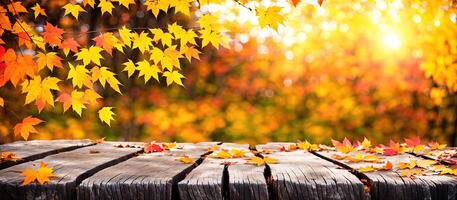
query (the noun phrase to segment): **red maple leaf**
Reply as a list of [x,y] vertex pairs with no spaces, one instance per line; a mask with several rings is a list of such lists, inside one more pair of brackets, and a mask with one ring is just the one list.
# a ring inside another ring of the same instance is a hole
[[383,152],[384,155],[388,156],[392,156],[397,154],[399,153],[395,150],[391,148],[385,148]]
[[420,145],[420,137],[418,136],[415,137],[406,139],[406,138],[404,139],[406,144],[410,147],[414,147],[418,145]]
[[48,22],[45,27],[44,29],[43,36],[45,42],[52,46],[61,46],[62,42],[62,35],[64,32],[64,30],[52,25]]
[[164,149],[159,145],[153,142],[149,143],[148,143],[144,145],[144,150],[146,153],[157,152],[162,152]]
[[69,38],[65,39],[62,43],[61,47],[65,52],[66,50],[66,54],[68,54],[68,51],[71,51],[75,53],[78,52],[78,47],[80,46],[75,39],[71,38]]

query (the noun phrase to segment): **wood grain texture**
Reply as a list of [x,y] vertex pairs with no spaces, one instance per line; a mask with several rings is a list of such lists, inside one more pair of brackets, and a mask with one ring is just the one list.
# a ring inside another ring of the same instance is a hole
[[15,162],[11,161],[0,162],[0,169],[4,169],[11,166],[30,161],[38,159],[45,157],[49,155],[56,154],[61,152],[70,151],[82,147],[87,146],[93,144],[88,140],[33,140],[29,141],[21,141],[0,145],[0,152],[11,152],[17,155],[19,159]]
[[176,145],[182,149],[172,149],[168,151],[145,154],[142,154],[119,164],[105,169],[84,180],[77,188],[77,196],[79,200],[88,199],[115,199],[121,197],[124,199],[175,199],[178,197],[177,190],[177,183],[184,178],[186,174],[190,172],[195,167],[196,163],[192,163],[186,164],[179,161],[179,157],[187,156],[193,158],[196,162],[207,152],[207,148],[215,144],[211,143],[193,144],[188,143]]
[[[377,171],[364,173],[372,182],[370,193],[372,199],[412,199],[410,200],[419,199],[457,199],[457,178],[450,176],[420,176],[413,178],[400,177],[398,172],[391,170],[387,171]],[[387,156],[380,156],[383,160],[391,162],[395,167],[400,162],[409,162],[409,160],[422,160],[423,158],[418,157],[408,154],[401,154],[403,155]],[[355,163],[351,163],[337,160],[341,163],[355,169],[365,166],[381,166],[384,164],[369,163],[365,162]],[[328,158],[330,158],[338,152],[316,152],[319,154]]]
[[366,199],[370,197],[365,193],[363,183],[355,176],[349,172],[330,162],[322,159],[308,152],[300,150],[289,152],[283,152],[277,151],[281,145],[288,145],[288,143],[269,143],[265,145],[257,145],[256,149],[260,151],[264,149],[269,149],[274,150],[272,154],[264,155],[278,160],[278,164],[269,164],[271,176],[272,199],[362,199]]
[[254,156],[249,150],[249,145],[245,144],[223,143],[221,146],[222,149],[230,150],[234,148],[246,151],[245,158],[237,158],[225,159],[229,162],[234,164],[227,165],[228,183],[228,193],[229,199],[237,200],[238,199],[267,200],[269,197],[268,190],[266,180],[264,174],[265,170],[265,166],[258,166],[247,163],[246,158],[253,157]]
[[[0,171],[0,189],[1,199],[76,199],[76,187],[81,181],[102,169],[118,163],[131,157],[141,150],[137,148],[119,148],[113,147],[113,144],[118,144],[119,142],[113,143],[107,142],[96,145],[48,156],[42,159],[30,162],[27,162],[4,169]],[[55,178],[49,183],[43,185],[31,184],[25,186],[21,186],[23,178],[19,173],[29,167],[37,169],[41,161],[45,162],[54,169]]]

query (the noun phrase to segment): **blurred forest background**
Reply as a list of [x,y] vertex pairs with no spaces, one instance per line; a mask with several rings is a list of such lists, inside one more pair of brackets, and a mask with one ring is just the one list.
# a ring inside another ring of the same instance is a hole
[[[321,7],[312,1],[300,3],[295,9],[286,0],[282,6],[287,25],[279,27],[279,32],[259,28],[255,14],[231,0],[225,0],[201,9],[217,13],[219,19],[230,32],[230,49],[207,47],[203,48],[200,62],[183,63],[184,87],[174,85],[167,87],[164,80],[159,83],[128,78],[121,65],[129,59],[136,62],[140,59],[135,50],[126,55],[113,51],[113,59],[104,59],[105,64],[118,74],[123,95],[119,95],[113,90],[100,90],[103,100],[87,109],[80,118],[75,112],[63,113],[61,105],[53,109],[46,108],[39,116],[48,123],[38,127],[40,134],[31,134],[31,139],[83,138],[137,141],[230,141],[256,143],[271,141],[293,141],[306,139],[313,142],[326,143],[332,138],[338,139],[345,137],[360,139],[364,137],[379,142],[417,135],[424,139],[435,140],[457,146],[457,2],[445,0],[428,1],[412,0],[327,0]],[[47,20],[67,31],[66,37],[74,37],[82,46],[95,43],[92,39],[105,30],[113,30],[126,25],[130,27],[160,27],[179,20],[182,26],[191,28],[197,26],[194,18],[171,12],[161,12],[157,19],[143,8],[133,6],[128,10],[122,7],[115,7],[112,16],[101,14],[99,9],[90,9],[77,20],[64,15],[61,7],[69,1],[63,0],[41,0],[48,15]],[[10,84],[0,89],[0,96],[13,101],[5,102],[11,110],[0,108],[0,143],[17,140],[12,133],[12,126],[25,116],[39,114],[34,105],[23,106],[24,96]],[[105,104],[113,105],[116,116],[110,127],[100,122],[96,111]],[[29,8],[36,4],[37,0],[23,0],[23,5]],[[30,13],[29,21],[40,22]],[[66,75],[53,74],[65,81]],[[198,16],[200,11],[193,9],[193,15]]]

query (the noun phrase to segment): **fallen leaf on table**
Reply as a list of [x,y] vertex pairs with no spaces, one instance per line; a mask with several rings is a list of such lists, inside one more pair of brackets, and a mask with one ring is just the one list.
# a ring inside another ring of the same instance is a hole
[[159,145],[153,142],[149,143],[148,143],[144,145],[144,150],[146,153],[157,152],[162,152],[164,149]]
[[230,153],[224,150],[223,151],[219,151],[218,153],[214,155],[214,157],[224,159],[231,158],[232,156]]
[[389,161],[387,161],[387,163],[383,166],[377,168],[377,170],[386,171],[391,170],[393,168],[393,164]]
[[12,161],[14,162],[18,160],[18,157],[14,153],[6,151],[7,152],[2,152],[0,157],[0,161]]
[[171,143],[163,143],[162,145],[165,150],[169,150],[176,147],[177,145],[177,143],[175,142]]
[[420,160],[416,161],[417,164],[416,165],[421,168],[427,168],[437,163],[437,161],[431,160],[427,160],[423,159],[425,160]]
[[375,171],[375,168],[372,166],[365,166],[363,167],[357,168],[358,171],[363,173],[366,172],[370,172]]
[[250,158],[247,160],[247,163],[254,164],[258,166],[260,166],[266,164],[275,164],[279,162],[275,159],[271,158],[267,156],[263,157],[265,158],[261,158],[259,157],[255,156]]
[[179,162],[180,161],[183,163],[188,164],[193,163],[194,159],[191,158],[187,156],[186,156],[179,158]]
[[410,178],[414,176],[422,175],[422,171],[419,169],[406,169],[402,171],[399,175],[402,177],[406,177]]
[[233,158],[239,158],[244,157],[244,156],[246,152],[246,151],[235,148],[234,148],[230,150],[230,154],[231,154]]
[[53,173],[53,169],[46,164],[48,163],[42,162],[41,161],[39,169],[37,170],[32,169],[34,168],[28,168],[23,171],[22,172],[21,174],[24,178],[22,185],[27,185],[35,181],[35,180],[40,184],[45,184],[45,183],[50,181],[50,177],[51,178],[55,176]]

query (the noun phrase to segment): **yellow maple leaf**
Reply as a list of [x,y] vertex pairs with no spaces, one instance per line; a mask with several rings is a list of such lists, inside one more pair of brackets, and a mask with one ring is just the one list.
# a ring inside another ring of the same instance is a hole
[[437,161],[431,160],[421,159],[423,160],[420,160],[416,161],[416,165],[421,168],[425,168],[425,169],[437,163]]
[[218,153],[214,155],[214,157],[219,158],[225,159],[233,157],[232,156],[229,152],[225,151],[219,151]]
[[357,171],[362,172],[362,173],[375,171],[375,168],[372,166],[366,166],[358,168],[357,167]]
[[189,62],[191,62],[191,59],[194,58],[198,60],[200,60],[199,55],[201,52],[192,46],[189,46],[185,45],[180,47],[180,53],[184,55]]
[[99,117],[99,119],[103,122],[105,122],[109,127],[110,125],[110,121],[115,119],[114,118],[113,116],[115,115],[112,111],[112,107],[104,107],[98,111]]
[[102,9],[101,10],[102,16],[105,12],[109,12],[107,13],[112,14],[112,10],[114,7],[110,0],[100,0],[98,7]]
[[117,2],[121,5],[128,9],[129,9],[129,5],[132,4],[136,5],[135,4],[135,0],[112,0],[116,2]]
[[123,43],[126,47],[130,47],[132,42],[132,38],[134,34],[132,33],[130,29],[129,29],[125,26],[124,26],[118,31],[119,33],[119,35]]
[[256,8],[256,15],[258,16],[259,24],[262,28],[269,26],[275,30],[279,29],[278,28],[278,24],[283,24],[284,18],[279,12],[280,12],[282,8],[277,6],[271,6],[266,8],[264,7],[260,7]]
[[165,150],[169,150],[176,147],[177,145],[177,143],[175,142],[171,143],[163,143],[162,146],[163,146]]
[[190,9],[191,5],[190,4],[195,0],[170,0],[170,5],[171,7],[175,7],[175,12],[180,12],[188,16],[190,16]]
[[62,68],[63,67],[61,61],[62,59],[55,53],[57,52],[51,52],[47,53],[39,52],[37,55],[37,62],[38,70],[41,70],[42,68],[46,67],[50,70],[53,71],[53,68],[56,67]]
[[420,175],[422,174],[422,170],[418,169],[406,169],[402,171],[399,175],[402,177],[411,177],[415,175]]
[[116,74],[110,71],[109,71],[107,67],[93,67],[91,71],[92,73],[92,81],[94,81],[94,82],[98,80],[104,89],[106,82],[116,91],[116,92],[121,93],[119,88],[120,82],[113,76]]
[[229,48],[229,38],[225,36],[223,36],[220,32],[211,30],[212,29],[203,29],[199,31],[200,33],[200,37],[202,40],[202,47],[204,47],[208,45],[210,42],[215,48],[219,49],[219,46],[222,46],[226,48]]
[[260,158],[260,157],[255,156],[250,158],[246,161],[249,163],[254,164],[258,166],[266,164],[276,164],[278,161],[276,159],[266,156],[264,158]]
[[95,63],[96,65],[101,66],[100,61],[102,57],[100,53],[104,50],[103,49],[99,47],[95,46],[91,46],[88,48],[84,48],[80,50],[81,51],[75,54],[77,56],[77,60],[82,60],[84,65],[85,66],[86,66],[91,62]]
[[57,83],[60,82],[60,79],[53,77],[46,77],[46,78],[42,80],[40,76],[34,76],[30,81],[30,82],[26,80],[21,84],[22,88],[22,93],[27,93],[26,97],[25,104],[28,104],[34,101],[35,101],[39,111],[41,112],[41,111],[44,107],[46,103],[52,106],[54,106],[54,97],[51,91],[52,90],[59,91],[59,87],[58,87]]
[[168,9],[170,5],[170,0],[148,0],[144,2],[144,6],[145,4],[147,6],[147,10],[152,12],[155,17],[157,17],[160,11],[161,10],[165,12],[167,12]]
[[133,61],[129,59],[127,59],[129,60],[121,65],[123,65],[126,67],[122,70],[125,71],[127,71],[129,79],[132,76],[136,69],[136,67]]
[[364,139],[361,144],[363,149],[369,149],[371,146],[371,142],[372,141],[368,140],[365,136]]
[[150,60],[152,60],[157,66],[160,62],[161,67],[172,71],[174,66],[179,69],[180,69],[180,64],[179,60],[182,56],[180,52],[176,50],[176,46],[172,46],[162,51],[161,49],[154,47],[151,52],[151,55]]
[[65,9],[65,11],[64,15],[66,15],[70,14],[74,17],[75,17],[76,20],[78,20],[79,13],[82,12],[86,12],[79,4],[75,4],[69,3],[64,6],[63,5],[63,9]]
[[193,163],[194,159],[187,156],[185,156],[180,158],[179,157],[179,161],[181,161],[183,163],[188,164]]
[[38,170],[34,170],[33,168],[26,168],[21,174],[24,178],[22,185],[27,185],[35,181],[35,180],[39,182],[37,183],[44,184],[50,181],[50,178],[55,176],[53,173],[53,169],[43,162],[41,162],[39,167]]
[[177,71],[175,69],[175,71],[168,72],[170,71],[165,71],[163,74],[164,77],[166,77],[167,86],[168,86],[174,82],[179,85],[183,86],[181,79],[185,77]]
[[97,99],[99,99],[103,97],[99,95],[95,90],[91,89],[86,89],[85,91],[84,89],[83,101],[88,103],[91,104],[95,104],[97,103]]
[[47,16],[47,15],[44,9],[42,8],[41,7],[37,2],[33,8],[32,6],[32,10],[34,11],[35,20],[39,15]]
[[68,63],[69,65],[70,70],[69,70],[67,79],[72,79],[72,83],[73,87],[78,88],[82,88],[83,85],[90,88],[92,87],[92,83],[91,78],[88,73],[89,73],[89,70],[84,67],[86,66],[80,65],[74,66],[70,63]]
[[83,107],[84,108],[86,108],[84,104],[83,105],[83,100],[84,92],[79,91],[75,90],[73,90],[71,94],[71,106],[73,110],[74,111],[80,116],[81,116]]
[[172,44],[172,39],[174,38],[171,34],[167,32],[163,32],[163,30],[159,28],[154,28],[156,29],[149,29],[150,32],[154,35],[153,40],[156,43],[160,41],[161,43],[164,47],[166,46],[170,47]]
[[297,146],[299,149],[309,151],[315,151],[319,149],[317,144],[313,144],[309,143],[307,140],[304,142],[298,143]]
[[158,81],[159,83],[159,79],[158,74],[160,71],[160,69],[156,66],[158,65],[151,65],[148,61],[145,60],[137,62],[137,66],[136,70],[140,71],[138,77],[144,76],[145,83],[147,83],[150,78],[152,77]]
[[133,37],[133,44],[132,48],[134,49],[137,48],[143,53],[151,48],[149,47],[152,46],[152,40],[149,36],[148,38],[148,34],[142,31],[140,34],[134,34]]
[[233,148],[230,150],[230,154],[231,154],[233,158],[239,158],[244,157],[244,156],[246,152],[246,151],[235,148]]

